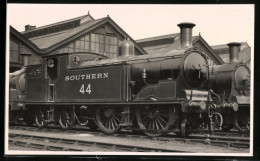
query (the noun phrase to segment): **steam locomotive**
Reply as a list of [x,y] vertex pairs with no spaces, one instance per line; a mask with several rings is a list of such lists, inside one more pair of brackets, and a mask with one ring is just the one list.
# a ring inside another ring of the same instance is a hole
[[[53,55],[49,55],[44,57],[41,65],[28,65],[28,56],[24,56],[25,67],[16,73],[10,75],[10,112],[14,114],[14,118],[22,116],[25,122],[29,124],[35,123],[40,129],[50,123],[54,123],[59,124],[62,129],[68,129],[74,126],[75,123],[88,126],[92,129],[98,128],[104,132],[109,134],[117,132],[123,127],[131,127],[139,130],[150,136],[159,136],[170,131],[174,131],[178,135],[187,136],[191,131],[202,130],[207,130],[212,131],[217,128],[225,127],[230,124],[228,119],[225,116],[229,115],[236,116],[239,106],[243,105],[240,100],[245,97],[227,97],[226,89],[227,82],[234,78],[241,78],[236,76],[229,79],[219,79],[218,74],[225,70],[227,65],[211,67],[211,72],[205,55],[200,51],[192,47],[191,42],[192,28],[196,25],[191,23],[182,23],[177,25],[181,28],[181,48],[169,51],[160,55],[154,54],[136,56],[134,53],[134,44],[128,39],[121,42],[119,48],[119,56],[113,59],[109,59],[105,56],[93,53],[68,53]],[[233,91],[237,83],[228,88]],[[244,71],[238,67],[236,70],[243,73]],[[239,93],[230,92],[230,95]],[[225,88],[223,91],[218,87]],[[245,85],[239,82],[241,86]]]
[[234,125],[239,131],[244,132],[248,132],[250,129],[250,71],[248,67],[244,64],[239,61],[238,56],[240,43],[230,43],[226,45],[228,45],[230,50],[230,63],[225,64],[221,65],[211,66],[210,69],[210,75],[209,80],[210,88],[219,95],[215,97],[215,101],[219,101],[234,102],[238,103],[238,112],[232,115],[226,114],[222,115],[220,120],[224,120],[225,124],[226,125],[222,126],[224,131],[230,130]]

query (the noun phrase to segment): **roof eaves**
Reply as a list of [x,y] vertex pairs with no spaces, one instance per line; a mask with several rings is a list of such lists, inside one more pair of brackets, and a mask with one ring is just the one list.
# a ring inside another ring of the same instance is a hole
[[38,45],[36,45],[32,42],[29,40],[23,35],[10,25],[10,33],[14,34],[15,36],[29,47],[37,53],[40,54],[42,54],[43,51],[36,46]]
[[205,45],[211,52],[213,57],[221,64],[222,64],[226,63],[217,55],[216,55],[214,51],[203,38],[199,35],[197,39],[195,39],[196,41],[201,40]]

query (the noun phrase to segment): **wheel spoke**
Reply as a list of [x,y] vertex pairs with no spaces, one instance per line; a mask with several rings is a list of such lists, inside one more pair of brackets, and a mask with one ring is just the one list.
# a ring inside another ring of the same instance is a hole
[[152,127],[152,120],[149,120],[148,127],[147,129],[151,129]]
[[157,119],[154,120],[156,127],[157,131],[159,128],[158,124],[157,123]]
[[111,118],[112,122],[112,127],[114,130],[117,126],[116,120],[113,118]]
[[109,121],[109,129],[111,129],[111,119],[110,117],[108,123]]
[[113,117],[113,119],[112,119],[116,127],[118,127],[118,126],[120,122],[120,121],[117,117]]
[[67,120],[67,123],[70,124],[70,120]]
[[105,121],[104,124],[105,122],[105,127],[109,129],[108,124],[109,121],[107,117]]
[[165,131],[171,128],[170,123],[171,120],[175,119],[174,117],[176,116],[172,115],[172,107],[165,106],[161,107],[149,106],[149,108],[145,107],[141,108],[136,110],[136,116],[137,122],[140,128],[144,130],[152,130],[154,131],[143,132],[146,134],[150,136],[159,136],[163,134],[163,133],[166,133],[160,130],[165,130]]
[[168,118],[170,117],[164,114],[158,113],[158,115]]
[[167,124],[163,119],[164,122],[164,126],[162,122],[158,120],[159,123],[162,128],[162,129],[166,129],[165,128]]
[[156,120],[160,126],[162,130],[163,128],[164,130],[164,128],[160,120],[158,119],[160,118],[156,118]]
[[114,114],[112,114],[112,118],[113,118],[119,122],[120,122],[120,119]]
[[155,123],[153,119],[152,121],[152,128],[154,131],[155,127]]
[[167,123],[162,117],[158,116],[156,117],[161,120],[164,124],[168,124]]

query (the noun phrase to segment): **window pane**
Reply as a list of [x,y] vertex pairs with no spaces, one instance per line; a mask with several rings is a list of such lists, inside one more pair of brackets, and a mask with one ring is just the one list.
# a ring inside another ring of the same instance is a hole
[[86,35],[85,37],[85,41],[89,41],[89,35]]
[[107,43],[105,46],[105,52],[108,53],[109,53],[109,45]]
[[113,58],[114,58],[114,54],[110,54],[110,57]]
[[96,38],[95,34],[91,34],[91,41],[93,42],[97,41],[94,39]]
[[100,37],[100,43],[104,43],[104,35],[99,35]]
[[99,52],[99,43],[96,43],[96,46],[95,51],[98,52]]
[[115,54],[113,54],[113,58],[116,58],[118,56]]
[[109,44],[113,44],[113,37],[110,37]]
[[68,48],[66,46],[64,49],[64,53],[68,53]]
[[109,36],[106,36],[105,43],[108,44],[109,44]]
[[88,51],[89,51],[89,42],[85,42],[85,50]]
[[112,53],[113,53],[113,47],[114,46],[110,45],[110,49],[109,52]]
[[114,45],[118,45],[118,38],[116,37],[114,37]]
[[102,53],[104,53],[104,47],[105,45],[104,44],[100,44],[99,46],[101,54]]
[[112,52],[116,54],[117,52],[117,46],[113,46],[114,48],[114,52]]
[[84,47],[84,41],[81,41],[80,44],[80,49],[84,49],[85,45]]
[[72,43],[68,46],[71,48],[74,48],[74,43]]
[[75,48],[79,49],[80,47],[80,41],[78,39],[75,43]]
[[83,37],[79,39],[82,41],[84,41],[84,37]]
[[95,51],[95,43],[91,42],[91,51]]
[[74,52],[73,48],[69,48],[69,53],[70,53]]
[[99,36],[100,35],[96,34],[96,42],[99,42]]

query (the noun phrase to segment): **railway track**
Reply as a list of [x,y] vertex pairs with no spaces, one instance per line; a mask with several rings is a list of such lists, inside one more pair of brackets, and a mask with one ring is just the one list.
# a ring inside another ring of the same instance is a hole
[[[236,137],[224,136],[212,134],[213,135],[205,134],[192,134],[191,136],[183,138],[175,136],[172,134],[167,135],[163,137],[152,137],[141,135],[136,135],[131,132],[127,131],[122,131],[121,133],[110,135],[105,134],[98,131],[94,132],[89,130],[85,128],[75,128],[71,130],[64,131],[54,126],[48,127],[50,128],[39,129],[35,127],[21,126],[10,126],[9,137],[9,144],[12,145],[27,147],[44,150],[57,150],[80,151],[131,151],[142,152],[146,151],[161,152],[192,152],[192,149],[185,149],[187,150],[172,148],[164,148],[163,146],[155,147],[147,143],[153,142],[170,143],[170,142],[185,145],[201,146],[225,148],[230,149],[237,151],[247,151],[250,146],[250,139],[247,137]],[[62,138],[60,134],[71,135],[90,135],[96,137],[105,138],[112,137],[111,141],[116,138],[122,139],[124,141],[117,143],[106,142],[98,140],[94,141],[92,140],[88,140],[68,139],[68,137]],[[127,144],[122,144],[125,140],[136,141],[141,140],[145,142],[142,146],[136,146],[133,141],[133,145]],[[53,138],[51,134],[55,134]],[[33,135],[36,133],[38,135]]]
[[97,141],[85,141],[74,139],[70,139],[58,138],[51,136],[48,137],[44,136],[38,136],[26,134],[20,134],[10,133],[9,136],[10,137],[9,142],[10,144],[18,146],[27,147],[43,150],[56,151],[85,151],[89,152],[94,151],[117,151],[126,152],[124,151],[133,152],[182,152],[184,151],[173,150],[167,149],[153,148],[142,146],[138,146],[128,145],[99,142]]

